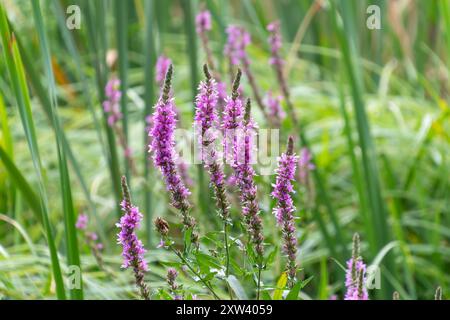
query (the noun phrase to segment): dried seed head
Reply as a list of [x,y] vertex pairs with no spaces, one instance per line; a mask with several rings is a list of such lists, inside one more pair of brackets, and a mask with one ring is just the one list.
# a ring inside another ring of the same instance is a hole
[[211,79],[211,75],[207,64],[205,63],[203,66],[204,76],[205,74],[206,80],[210,81],[209,80]]
[[247,98],[245,110],[244,119],[244,123],[247,125],[250,119],[251,111],[251,99],[249,98]]
[[289,136],[288,141],[288,145],[286,154],[289,155],[293,155],[294,145],[293,137],[291,136]]
[[164,86],[163,90],[162,99],[165,104],[169,99],[169,96],[171,88],[171,84],[173,72],[173,66],[174,65],[170,64],[167,71],[165,78]]
[[238,90],[240,85],[240,81],[242,74],[242,72],[240,68],[238,68],[236,76],[233,82],[232,91],[232,99],[235,100],[236,100],[239,94]]
[[154,222],[155,227],[158,233],[162,236],[167,236],[169,232],[169,224],[163,218],[159,217],[157,217]]

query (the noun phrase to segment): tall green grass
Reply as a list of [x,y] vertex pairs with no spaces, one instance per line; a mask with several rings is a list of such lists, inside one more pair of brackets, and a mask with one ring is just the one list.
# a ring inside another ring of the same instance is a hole
[[48,198],[44,183],[43,176],[42,162],[37,141],[36,132],[31,110],[30,98],[25,76],[22,62],[17,43],[14,37],[10,32],[4,7],[0,4],[0,29],[4,55],[6,63],[19,111],[23,127],[32,159],[35,172],[38,178],[39,205],[41,209],[43,226],[46,234],[49,249],[54,280],[58,299],[65,299],[66,296],[64,286],[61,268],[54,238],[53,231],[49,218]]

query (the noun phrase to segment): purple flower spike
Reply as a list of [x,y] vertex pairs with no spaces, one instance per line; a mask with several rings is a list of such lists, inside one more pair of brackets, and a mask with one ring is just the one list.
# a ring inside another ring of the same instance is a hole
[[179,287],[177,283],[176,284],[176,280],[178,276],[178,272],[173,268],[169,268],[167,271],[167,275],[166,279],[170,289],[173,295],[175,300],[182,300],[182,296],[176,294]]
[[250,61],[247,55],[246,50],[247,46],[250,44],[251,40],[250,34],[241,27],[232,25],[227,28],[228,39],[224,49],[224,54],[228,59],[231,66],[241,65],[245,75],[247,76],[248,80],[253,92],[255,100],[258,106],[266,119],[270,120],[265,107],[258,87],[254,76],[250,68]]
[[206,80],[201,82],[198,89],[198,94],[196,98],[196,103],[195,124],[198,137],[198,141],[201,149],[202,161],[209,172],[211,183],[213,187],[216,198],[216,203],[219,209],[221,217],[226,223],[229,216],[229,203],[225,191],[225,177],[222,166],[218,161],[219,157],[215,147],[216,134],[214,132],[217,128],[217,108],[218,100],[217,83],[212,77],[206,64],[204,64],[204,71]]
[[241,27],[232,25],[226,29],[227,36],[228,34],[228,39],[224,49],[224,52],[227,57],[232,65],[238,65],[241,63],[247,62],[248,58],[246,52],[246,47],[250,44],[251,40],[250,34]]
[[207,10],[200,12],[196,17],[196,32],[200,34],[205,32],[211,30],[211,15],[209,11]]
[[277,21],[270,23],[267,27],[267,29],[270,33],[269,39],[268,39],[271,51],[271,57],[269,61],[270,65],[278,65],[280,66],[284,64],[284,62],[280,57],[279,50],[281,49],[282,45],[282,41],[280,33],[280,25],[279,21]]
[[157,83],[161,86],[162,86],[168,69],[169,67],[172,63],[171,59],[163,55],[162,55],[158,57],[156,64],[156,70],[155,79]]
[[277,126],[280,126],[281,121],[285,118],[285,114],[281,106],[281,101],[282,97],[280,96],[274,96],[273,97],[272,92],[269,91],[266,98],[266,103],[268,107],[268,115],[270,118],[272,123]]
[[239,159],[235,171],[236,181],[241,193],[241,201],[243,208],[243,213],[244,219],[250,239],[258,256],[258,263],[260,264],[264,255],[264,248],[263,244],[264,238],[262,230],[262,221],[259,215],[260,211],[259,205],[257,199],[257,187],[254,181],[255,172],[252,166],[253,161],[252,157],[257,126],[251,117],[251,107],[250,98],[247,101],[242,133],[242,137],[243,141],[239,141],[239,154],[243,155],[243,159]]
[[77,229],[84,230],[86,230],[88,221],[88,216],[86,214],[82,213],[83,214],[79,214],[77,221],[75,225]]
[[[169,97],[173,68],[171,64],[166,74],[165,83],[159,99],[154,108],[153,121],[153,126],[149,134],[152,137],[150,149],[153,154],[154,165],[159,168],[165,181],[167,189],[170,193],[172,198],[172,205],[179,210],[183,218],[183,223],[186,228],[194,228],[196,224],[195,219],[190,215],[189,211],[191,206],[188,200],[190,193],[184,184],[177,170],[176,161],[177,159],[174,147],[175,143],[174,138],[174,133],[176,126],[175,114],[173,99]],[[193,233],[193,239],[197,238],[197,235]]]
[[122,245],[123,268],[132,268],[135,276],[136,284],[140,291],[141,295],[145,300],[149,300],[149,291],[144,279],[144,275],[148,268],[147,263],[144,258],[145,250],[142,243],[138,238],[135,231],[140,227],[140,223],[142,219],[142,215],[137,207],[133,206],[131,202],[131,198],[125,176],[122,178],[123,201],[121,203],[121,207],[124,214],[121,218],[119,223],[116,224],[120,231],[118,234],[118,243]]
[[360,255],[360,241],[359,236],[356,232],[353,237],[353,242],[352,257],[347,262],[346,280],[345,285],[347,289],[345,296],[345,300],[368,300],[368,294],[367,290],[365,286],[366,278],[366,266],[363,261]]
[[298,163],[299,167],[299,179],[301,183],[306,184],[308,180],[309,172],[315,169],[315,165],[312,162],[312,156],[310,152],[307,148],[302,148],[300,152],[299,161]]
[[281,227],[283,235],[283,248],[288,260],[287,266],[288,278],[288,283],[291,288],[295,284],[297,268],[296,261],[297,241],[295,233],[296,233],[294,218],[295,207],[292,200],[291,195],[294,191],[292,183],[295,177],[296,163],[297,165],[298,158],[293,152],[293,138],[289,136],[287,152],[282,154],[278,159],[277,177],[272,196],[277,199],[278,204],[274,211],[278,223]]
[[225,158],[227,162],[231,164],[232,167],[236,166],[237,160],[237,138],[236,131],[240,126],[244,115],[242,103],[241,99],[239,99],[239,89],[240,81],[242,73],[239,68],[233,83],[232,95],[227,97],[225,100],[226,103],[224,108],[222,120],[222,128],[224,131],[224,140],[223,138]]
[[103,103],[103,107],[105,112],[108,116],[108,125],[112,127],[122,118],[122,114],[120,110],[119,104],[121,96],[121,91],[119,90],[120,84],[120,80],[115,78],[111,78],[108,82],[105,88],[105,93],[106,99]]

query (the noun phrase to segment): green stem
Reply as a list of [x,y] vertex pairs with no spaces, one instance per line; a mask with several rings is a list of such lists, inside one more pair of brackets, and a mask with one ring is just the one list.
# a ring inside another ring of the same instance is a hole
[[220,298],[215,292],[211,285],[207,281],[202,278],[198,272],[193,269],[185,258],[175,249],[171,246],[169,248],[175,253],[188,268],[192,272],[193,272],[195,276],[197,276],[200,280],[209,290],[217,300],[220,300]]

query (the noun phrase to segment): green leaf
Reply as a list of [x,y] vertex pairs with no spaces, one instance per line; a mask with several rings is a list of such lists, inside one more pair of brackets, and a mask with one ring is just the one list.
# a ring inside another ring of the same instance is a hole
[[277,285],[273,295],[273,300],[282,300],[282,295],[286,286],[288,278],[287,273],[285,272],[283,272],[277,282]]

